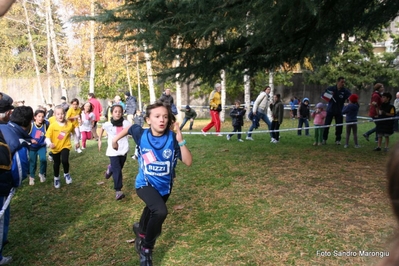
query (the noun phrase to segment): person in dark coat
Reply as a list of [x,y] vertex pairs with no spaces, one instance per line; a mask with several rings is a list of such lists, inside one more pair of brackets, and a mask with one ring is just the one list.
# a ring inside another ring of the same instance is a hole
[[[242,138],[241,140],[241,134],[243,124],[244,126],[244,121],[243,119],[245,115],[246,111],[244,108],[240,107],[240,103],[241,104],[239,100],[236,100],[233,108],[230,113],[230,115],[232,118],[233,132],[237,132],[237,137],[239,142],[243,142]],[[229,141],[234,134],[229,134],[226,136],[228,141]]]

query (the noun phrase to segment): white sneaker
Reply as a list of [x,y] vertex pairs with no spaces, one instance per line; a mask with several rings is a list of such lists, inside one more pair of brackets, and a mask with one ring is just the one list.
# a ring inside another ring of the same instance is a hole
[[48,155],[48,160],[51,162],[53,162],[53,157],[50,155]]
[[215,135],[219,137],[220,137],[224,136],[223,135],[219,133],[220,134]]
[[201,131],[204,136],[206,136],[208,134],[202,130]]
[[232,138],[228,135],[226,135],[226,139],[229,140]]
[[72,179],[69,173],[65,173],[67,174],[64,174],[64,177],[66,181],[66,184],[71,184],[72,183]]
[[39,173],[40,182],[42,182],[42,183],[46,181],[46,179],[45,174],[41,174]]
[[239,142],[245,142],[241,139],[238,139]]
[[275,143],[276,140],[273,138],[272,137],[270,143]]
[[29,185],[33,186],[34,184],[34,178],[30,177],[29,178]]
[[0,265],[4,265],[8,264],[12,262],[12,257],[10,256],[7,257],[3,256],[3,257],[0,261]]
[[251,137],[248,137],[247,135],[246,140],[250,140],[252,141],[255,140]]
[[76,151],[78,153],[82,153],[82,150],[79,148],[77,148]]
[[84,150],[86,148],[82,146],[81,149],[82,150]]
[[60,189],[60,181],[58,177],[54,177],[54,187],[58,189],[59,187]]

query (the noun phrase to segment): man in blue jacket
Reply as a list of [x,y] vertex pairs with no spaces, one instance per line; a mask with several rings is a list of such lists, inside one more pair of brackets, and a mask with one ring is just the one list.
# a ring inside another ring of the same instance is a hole
[[[9,202],[16,188],[20,186],[23,180],[27,177],[29,170],[29,159],[28,155],[30,142],[31,138],[28,133],[30,129],[32,118],[33,120],[33,111],[31,107],[25,106],[15,108],[11,116],[10,121],[6,124],[0,124],[0,148],[1,163],[0,170],[0,205],[1,209],[0,214],[0,265],[4,265],[9,263],[12,261],[12,257],[5,257],[2,255],[3,247],[8,241],[8,233],[10,217],[10,209]],[[3,158],[11,158],[10,162]]]
[[[343,124],[343,117],[342,110],[344,106],[345,101],[348,99],[351,94],[349,90],[345,88],[345,77],[339,77],[337,81],[336,85],[327,88],[326,92],[332,96],[328,102],[327,110],[327,115],[325,121],[325,125],[330,125],[334,117],[336,124]],[[341,143],[341,138],[343,126],[336,126],[335,133],[336,138],[335,139],[335,144],[340,145]],[[325,127],[323,133],[323,140],[322,144],[325,145],[328,138],[329,131],[329,127]]]
[[136,113],[137,105],[137,101],[136,97],[132,96],[128,90],[124,95],[125,95],[126,107],[125,112],[127,116],[127,120],[132,124],[134,124],[134,120],[133,118]]

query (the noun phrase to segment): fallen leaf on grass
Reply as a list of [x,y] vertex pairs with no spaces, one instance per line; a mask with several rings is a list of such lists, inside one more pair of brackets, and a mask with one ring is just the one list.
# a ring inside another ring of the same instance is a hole
[[184,205],[176,205],[172,208],[175,210],[180,210],[184,209]]
[[102,181],[99,182],[97,182],[97,185],[101,185],[105,183]]
[[135,239],[130,239],[125,241],[128,243],[134,243],[135,241]]

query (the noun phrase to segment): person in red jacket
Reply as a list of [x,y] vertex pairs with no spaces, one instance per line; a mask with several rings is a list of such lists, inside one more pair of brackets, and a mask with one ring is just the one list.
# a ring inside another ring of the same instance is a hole
[[97,128],[97,122],[100,120],[102,112],[103,111],[102,106],[99,100],[98,101],[93,92],[88,94],[88,98],[89,102],[93,105],[93,112],[95,116],[94,123],[92,130],[92,137],[97,140],[98,139]]
[[[372,93],[371,100],[369,106],[369,117],[373,119],[377,119],[378,117],[378,109],[381,105],[382,101],[381,96],[384,91],[384,85],[381,83],[376,83],[374,86],[374,92]],[[374,133],[376,132],[376,126],[364,134],[363,135],[368,142],[369,140],[369,136]],[[376,133],[375,139],[376,143],[378,141],[378,137]]]

